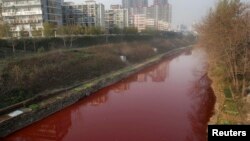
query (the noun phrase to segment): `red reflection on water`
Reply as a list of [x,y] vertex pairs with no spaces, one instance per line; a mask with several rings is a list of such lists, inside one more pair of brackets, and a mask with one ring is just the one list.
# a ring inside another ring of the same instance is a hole
[[206,75],[206,64],[203,52],[199,51],[186,52],[176,57],[168,58],[156,65],[142,71],[116,84],[99,91],[87,98],[55,114],[13,134],[4,139],[7,141],[96,141],[206,141],[206,135],[207,123],[212,114],[215,98],[210,87],[210,82]]

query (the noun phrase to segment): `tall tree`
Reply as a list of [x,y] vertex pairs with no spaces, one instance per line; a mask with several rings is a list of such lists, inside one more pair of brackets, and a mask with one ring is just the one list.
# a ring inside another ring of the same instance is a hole
[[28,36],[29,38],[29,34],[28,31],[25,30],[23,26],[19,32],[20,35],[19,38],[23,43],[23,49],[26,53],[26,40]]
[[0,38],[8,38],[10,35],[11,34],[9,25],[7,24],[0,24]]
[[[66,25],[64,26],[60,26],[57,31],[61,38],[63,39],[64,43],[64,47],[70,47],[69,48],[73,47],[73,42],[76,38],[77,35],[81,34],[83,30],[81,26],[75,25]],[[69,41],[69,46],[67,44]]]
[[43,32],[43,33],[45,37],[54,37],[55,35],[55,26],[51,23],[45,22],[43,25],[43,29],[44,27]]
[[31,32],[32,36],[32,39],[31,39],[33,46],[33,51],[35,51],[36,53],[37,49],[36,44],[38,40],[39,40],[42,35],[42,30],[41,29],[37,29],[34,27],[33,27]]

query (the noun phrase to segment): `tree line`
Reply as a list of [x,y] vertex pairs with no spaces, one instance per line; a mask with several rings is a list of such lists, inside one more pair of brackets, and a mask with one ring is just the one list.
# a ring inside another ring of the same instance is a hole
[[249,75],[250,63],[249,58],[250,60],[250,7],[249,3],[244,3],[239,0],[220,0],[215,8],[211,9],[209,13],[205,18],[202,23],[197,26],[199,34],[199,39],[202,47],[206,49],[208,53],[210,61],[210,67],[213,67],[220,71],[219,75],[222,75],[225,83],[229,85],[231,91],[234,95],[239,94],[244,95],[246,87],[250,85],[249,81],[250,79]]
[[100,27],[90,26],[74,25],[76,24],[63,25],[57,26],[51,23],[45,22],[43,25],[43,29],[39,29],[33,28],[32,29],[30,32],[30,33],[23,28],[22,27],[16,36],[17,32],[13,32],[11,29],[11,25],[6,23],[2,24],[0,24],[0,38],[10,38],[13,36],[21,38],[22,37],[29,37],[31,33],[32,37],[54,37],[58,35],[61,36],[72,35],[91,35],[110,34],[134,34],[138,33],[138,32],[137,28],[133,27],[126,27],[122,29],[118,27],[115,26],[115,27],[106,31]]
[[126,27],[122,29],[115,27],[107,32],[100,27],[96,27],[92,26],[90,27],[78,25],[73,25],[73,24],[57,26],[51,23],[45,22],[43,25],[43,29],[38,29],[34,28],[33,27],[31,31],[28,31],[23,28],[22,28],[17,32],[13,32],[11,29],[11,25],[6,23],[0,24],[0,39],[7,39],[9,43],[10,45],[11,43],[13,53],[15,53],[16,49],[17,41],[22,39],[23,43],[23,50],[26,51],[26,39],[31,37],[32,39],[33,45],[35,49],[36,47],[36,41],[41,37],[59,37],[63,39],[64,45],[66,47],[72,47],[73,41],[78,37],[76,36],[91,35],[112,34],[137,34],[138,32],[136,28],[132,27]]

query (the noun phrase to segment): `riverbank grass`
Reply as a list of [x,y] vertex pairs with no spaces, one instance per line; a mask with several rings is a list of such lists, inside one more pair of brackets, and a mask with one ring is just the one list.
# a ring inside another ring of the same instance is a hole
[[220,112],[218,118],[217,124],[226,124],[224,125],[231,124],[236,124],[240,123],[242,119],[241,119],[240,115],[238,99],[235,100],[233,97],[233,96],[229,88],[227,86],[224,90],[224,97],[225,97],[223,106],[221,111],[218,112]]
[[231,100],[227,99],[224,104],[223,112],[229,114],[234,115],[238,115],[239,114],[238,107],[235,101],[232,99]]

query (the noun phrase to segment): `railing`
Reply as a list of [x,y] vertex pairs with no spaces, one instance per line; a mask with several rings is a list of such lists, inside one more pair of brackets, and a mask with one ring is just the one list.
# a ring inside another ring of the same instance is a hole
[[40,5],[42,4],[39,2],[28,2],[24,3],[3,3],[3,5],[2,6],[7,8],[8,7],[13,7],[14,6],[16,7],[23,6],[21,7],[25,6],[29,6]]
[[4,12],[3,11],[2,16],[16,16],[27,15],[31,15],[42,14],[42,11],[24,11],[22,12]]

